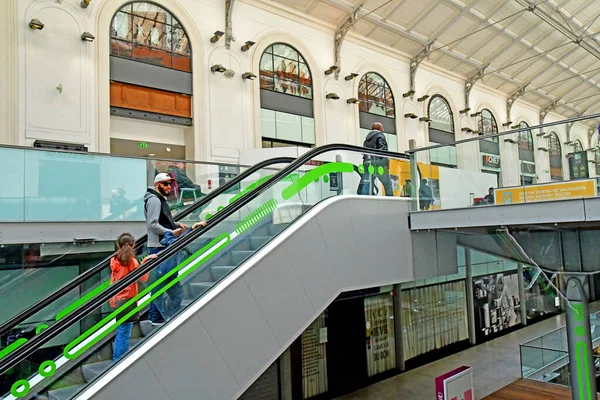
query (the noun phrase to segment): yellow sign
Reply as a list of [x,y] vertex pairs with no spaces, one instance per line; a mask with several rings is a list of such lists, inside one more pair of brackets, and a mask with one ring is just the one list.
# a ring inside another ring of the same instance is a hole
[[499,205],[502,204],[525,203],[560,200],[593,197],[597,195],[596,184],[596,180],[579,180],[575,181],[571,181],[537,185],[502,189],[495,189],[495,204]]
[[[396,180],[397,184],[394,184],[393,195],[397,197],[411,197],[412,188],[414,183],[410,186],[411,175],[410,160],[390,160],[390,164],[389,169],[392,180]],[[427,164],[418,163],[421,179],[427,179],[428,183],[432,190],[434,201],[430,209],[441,209],[441,205],[439,189],[439,167]]]

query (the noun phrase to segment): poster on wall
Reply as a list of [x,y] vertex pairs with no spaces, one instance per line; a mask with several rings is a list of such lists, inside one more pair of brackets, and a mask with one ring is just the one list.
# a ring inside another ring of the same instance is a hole
[[593,178],[588,180],[570,181],[521,187],[517,187],[504,189],[495,189],[495,203],[498,205],[502,204],[525,203],[571,199],[591,197],[595,197],[597,191],[596,182]]
[[370,377],[395,368],[396,366],[396,355],[393,304],[393,298],[389,292],[378,296],[368,297],[364,299],[365,318],[366,328],[366,345],[368,376]]
[[497,333],[521,323],[521,317],[520,312],[521,302],[519,295],[518,275],[516,272],[487,275],[473,278],[475,305],[476,327],[482,336],[486,337]]
[[325,315],[321,314],[304,332],[301,337],[302,357],[302,377],[303,399],[306,399],[328,391],[327,360],[326,350],[327,336],[327,329],[325,325]]
[[[410,162],[407,160],[390,160],[390,165],[389,170],[392,177],[393,191],[395,197],[412,197],[415,187],[421,186],[412,181]],[[417,179],[427,179],[427,184],[431,189],[433,200],[429,209],[441,209],[441,199],[439,166],[418,163],[418,170]]]
[[557,278],[548,277],[546,273],[536,268],[526,267],[523,271],[523,278],[525,289],[525,303],[527,319],[529,320],[560,312],[560,299],[555,287],[558,287]]

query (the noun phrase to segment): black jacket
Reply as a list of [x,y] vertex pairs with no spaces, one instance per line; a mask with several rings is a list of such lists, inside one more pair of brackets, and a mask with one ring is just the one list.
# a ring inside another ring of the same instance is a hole
[[[363,144],[363,147],[379,150],[388,151],[388,146],[387,141],[384,134],[377,130],[372,130],[367,136]],[[368,155],[364,155],[363,159],[365,163],[371,162],[375,166],[382,166],[387,167],[389,164],[389,159],[382,157],[372,156]]]

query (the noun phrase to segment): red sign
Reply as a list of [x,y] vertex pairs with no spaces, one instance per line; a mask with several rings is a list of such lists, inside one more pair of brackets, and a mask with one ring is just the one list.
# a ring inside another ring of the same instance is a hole
[[473,400],[472,368],[463,366],[440,376],[435,379],[436,393],[436,400]]
[[212,180],[208,180],[208,188],[209,190],[212,189]]

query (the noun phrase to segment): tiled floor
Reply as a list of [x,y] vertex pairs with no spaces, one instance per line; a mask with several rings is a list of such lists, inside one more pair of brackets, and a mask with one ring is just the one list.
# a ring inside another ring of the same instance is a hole
[[[343,397],[344,400],[405,400],[430,400],[435,399],[435,390],[434,383],[435,377],[464,365],[473,367],[474,373],[475,398],[478,400],[521,378],[519,345],[565,324],[564,314],[556,317],[537,323],[494,340],[402,374]],[[593,311],[600,309],[600,303],[597,302],[590,307]]]

